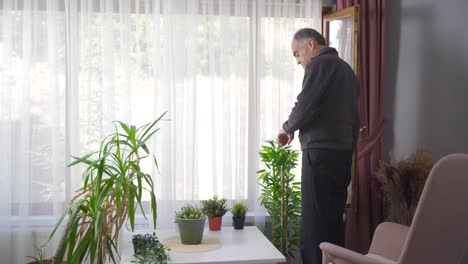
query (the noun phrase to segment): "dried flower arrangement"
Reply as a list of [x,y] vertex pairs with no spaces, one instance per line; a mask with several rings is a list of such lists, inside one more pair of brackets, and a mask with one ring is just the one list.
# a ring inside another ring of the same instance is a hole
[[384,196],[386,205],[386,220],[409,226],[411,223],[425,183],[428,176],[434,164],[434,162],[428,151],[423,148],[419,148],[407,158],[397,161],[391,152],[389,155],[391,157],[389,162],[380,161],[378,169],[376,173],[377,184]]

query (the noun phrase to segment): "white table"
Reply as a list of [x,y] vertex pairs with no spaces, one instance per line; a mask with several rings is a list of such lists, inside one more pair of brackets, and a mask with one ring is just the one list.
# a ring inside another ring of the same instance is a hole
[[[234,230],[233,227],[222,227],[221,231],[210,231],[206,228],[203,234],[219,238],[221,244],[221,248],[215,250],[199,253],[191,253],[169,252],[171,259],[170,263],[176,264],[183,263],[201,263],[205,264],[210,263],[242,263],[246,264],[269,263],[283,263],[287,260],[259,230],[256,226],[247,226],[242,230]],[[133,247],[131,241],[131,237],[132,233],[126,233],[125,238],[120,245],[121,263],[125,264],[130,263],[133,258]],[[156,235],[161,241],[166,238],[179,234],[174,230],[156,230]],[[152,231],[145,232],[141,231],[136,233],[152,233]]]

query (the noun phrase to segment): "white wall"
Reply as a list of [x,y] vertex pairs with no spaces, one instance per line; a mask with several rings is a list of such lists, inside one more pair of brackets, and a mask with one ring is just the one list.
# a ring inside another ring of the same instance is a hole
[[385,69],[385,88],[384,111],[386,119],[386,125],[384,143],[385,159],[392,150],[398,158],[409,155],[419,146],[424,146],[429,148],[437,159],[446,154],[457,152],[468,153],[468,0],[393,0],[387,2],[386,14]]
[[[447,154],[458,152],[468,153],[468,0],[387,0],[386,16],[385,67],[385,88],[384,109],[386,120],[384,153],[387,160],[389,151],[393,151],[397,158],[407,156],[419,146],[424,146],[430,149],[433,155],[437,159]],[[468,250],[466,250],[462,263],[468,263]]]

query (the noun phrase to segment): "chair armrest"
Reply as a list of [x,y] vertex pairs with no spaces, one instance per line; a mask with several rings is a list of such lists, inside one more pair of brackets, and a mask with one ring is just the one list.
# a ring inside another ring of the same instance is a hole
[[341,247],[332,244],[327,242],[320,243],[320,247],[323,253],[323,264],[327,264],[336,262],[337,263],[346,263],[353,264],[351,263],[368,264],[384,264],[378,260],[361,254]]
[[409,228],[410,227],[402,225],[395,223],[387,222],[383,222],[376,227],[372,241],[369,252],[371,254],[379,255],[386,258],[397,262],[401,254],[402,249],[405,243]]

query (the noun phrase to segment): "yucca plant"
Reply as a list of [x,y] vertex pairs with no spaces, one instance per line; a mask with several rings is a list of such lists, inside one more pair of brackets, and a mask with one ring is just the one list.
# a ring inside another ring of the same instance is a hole
[[76,160],[68,166],[80,164],[86,165],[83,175],[83,186],[70,201],[67,210],[55,227],[50,237],[54,235],[65,219],[67,220],[55,254],[52,260],[56,263],[61,263],[63,258],[69,263],[80,263],[88,259],[92,263],[105,263],[107,259],[115,263],[118,256],[117,244],[121,227],[130,219],[130,230],[134,230],[136,209],[140,208],[143,215],[146,218],[142,202],[143,192],[147,192],[151,198],[150,203],[154,229],[156,225],[157,212],[153,181],[150,174],[143,171],[140,166],[142,160],[151,156],[157,168],[157,160],[149,151],[148,142],[159,129],[155,127],[163,117],[165,113],[153,121],[138,128],[119,121],[115,121],[115,131],[103,139],[99,150],[80,157],[72,157]]
[[301,195],[300,182],[295,181],[295,175],[291,172],[297,165],[299,152],[292,149],[290,145],[282,146],[275,141],[267,141],[268,145],[263,145],[259,153],[266,168],[257,172],[259,175],[258,180],[262,190],[259,199],[261,204],[266,208],[272,219],[272,243],[281,251],[283,255],[293,257],[299,246],[300,233],[299,232],[299,222],[301,211]]

